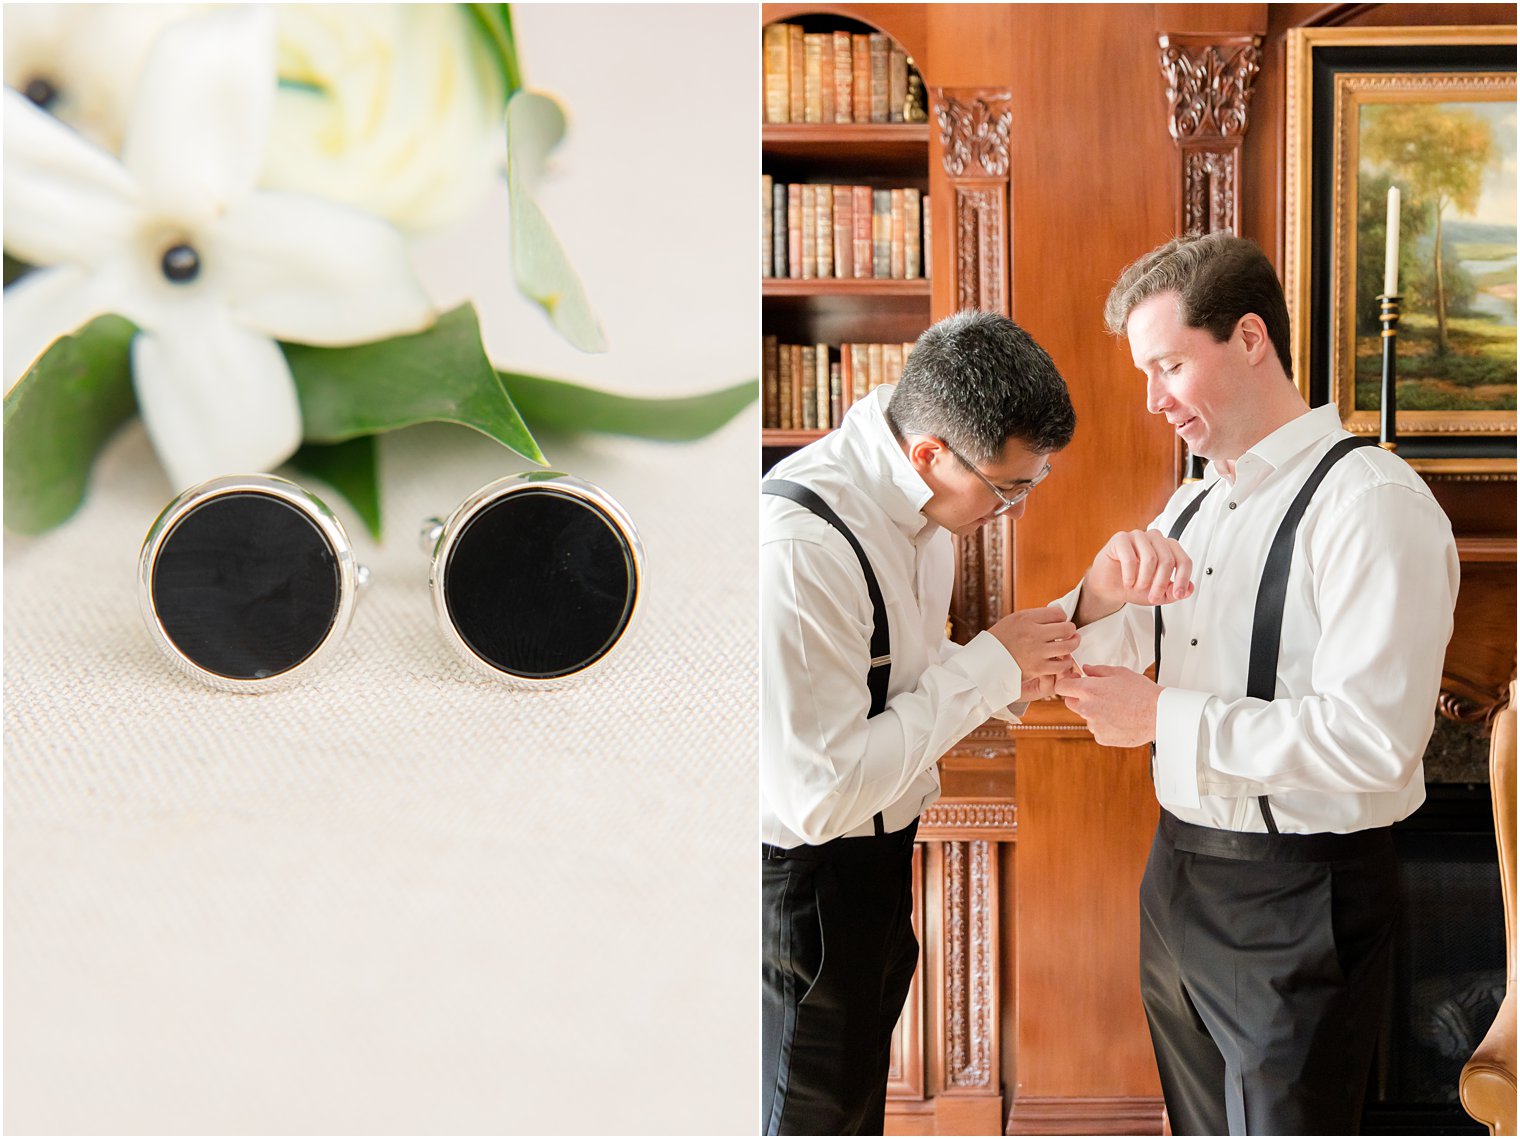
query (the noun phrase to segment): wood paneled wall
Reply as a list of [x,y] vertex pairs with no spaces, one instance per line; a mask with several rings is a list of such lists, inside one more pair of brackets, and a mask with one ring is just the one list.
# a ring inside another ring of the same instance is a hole
[[[1263,53],[1240,157],[1240,229],[1282,266],[1284,34],[1291,27],[1314,23],[1416,24],[1515,23],[1512,5],[1236,5],[994,5],[768,4],[765,20],[829,11],[867,21],[897,39],[915,59],[930,91],[1005,93],[1012,116],[1007,177],[1006,310],[1049,351],[1071,388],[1078,431],[1020,522],[997,543],[1005,596],[1021,607],[1046,603],[1071,588],[1112,532],[1143,525],[1159,511],[1177,484],[1177,444],[1164,422],[1144,411],[1142,384],[1124,344],[1103,330],[1102,307],[1109,288],[1128,261],[1175,234],[1182,181],[1159,58],[1158,34],[1260,35]],[[1146,750],[1101,749],[1060,704],[1045,704],[1020,728],[987,727],[974,734],[942,762],[946,797],[1007,802],[1016,809],[1017,828],[997,844],[997,1006],[1002,1123],[1012,1134],[1160,1133],[1159,1087],[1139,999],[1137,889],[1157,815]],[[1437,486],[1473,566],[1458,627],[1490,642],[1485,672],[1513,668],[1515,482]],[[958,263],[948,180],[931,109],[931,190],[934,212],[934,315],[956,308]],[[923,1100],[901,1102],[888,1130],[946,1133],[969,1118],[966,1099],[936,1112],[945,1059],[930,1055]],[[931,1022],[943,1012],[942,975],[929,972],[923,1010]],[[931,907],[926,917],[926,954],[948,952]]]

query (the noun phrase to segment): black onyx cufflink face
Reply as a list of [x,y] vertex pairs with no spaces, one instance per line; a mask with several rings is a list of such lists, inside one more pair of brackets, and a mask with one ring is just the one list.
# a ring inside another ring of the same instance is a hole
[[139,557],[139,589],[142,611],[153,639],[176,666],[192,677],[219,689],[251,692],[279,686],[309,671],[338,646],[350,622],[358,590],[367,574],[357,564],[343,526],[322,502],[291,482],[269,475],[219,477],[187,490],[168,505],[150,529]]
[[473,494],[443,523],[431,519],[423,529],[424,548],[433,556],[430,580],[435,610],[443,635],[468,663],[495,678],[527,686],[552,684],[601,666],[627,639],[642,592],[645,556],[634,525],[620,505],[598,487],[557,472],[539,472],[497,480]]

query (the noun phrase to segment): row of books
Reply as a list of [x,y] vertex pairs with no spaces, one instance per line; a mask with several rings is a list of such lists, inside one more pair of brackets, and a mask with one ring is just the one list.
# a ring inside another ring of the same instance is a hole
[[876,189],[866,186],[834,186],[775,182],[771,175],[761,175],[762,274],[767,278],[827,279],[834,278],[916,279],[928,276],[930,245],[930,198],[915,188]]
[[896,382],[913,347],[912,343],[844,343],[835,348],[825,343],[806,345],[779,343],[776,335],[763,337],[762,384],[763,427],[784,429],[831,429],[839,426],[848,407],[880,384]]
[[763,39],[764,64],[765,123],[873,123],[926,121],[922,80],[908,55],[884,33],[854,34],[844,31],[809,33],[799,24],[778,23],[766,26]]

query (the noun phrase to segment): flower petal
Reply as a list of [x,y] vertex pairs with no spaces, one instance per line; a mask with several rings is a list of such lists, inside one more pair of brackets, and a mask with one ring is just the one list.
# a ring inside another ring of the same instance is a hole
[[7,392],[55,340],[74,331],[108,310],[98,307],[88,271],[73,265],[37,270],[5,289],[3,309],[3,372]]
[[268,338],[238,327],[220,306],[188,306],[171,327],[135,337],[132,356],[134,385],[146,430],[177,491],[219,474],[269,472],[294,453],[301,440],[301,418],[296,388],[280,347]]
[[4,249],[23,260],[37,265],[98,263],[129,240],[140,218],[134,181],[117,160],[14,91],[4,89]]
[[208,234],[206,256],[214,282],[238,322],[283,340],[326,346],[354,344],[423,330],[432,324],[435,312],[413,273],[405,241],[390,224],[360,211],[297,195],[261,191],[232,206]]
[[259,6],[219,10],[172,24],[160,35],[144,68],[123,145],[123,160],[142,185],[144,199],[160,212],[182,221],[206,218],[252,189],[262,162],[276,82],[273,15]]

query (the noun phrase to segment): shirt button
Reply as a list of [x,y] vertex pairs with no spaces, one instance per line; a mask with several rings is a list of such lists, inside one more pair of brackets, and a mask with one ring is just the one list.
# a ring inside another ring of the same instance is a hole
[[1196,647],[1198,643],[1197,639],[1195,638],[1190,640],[1190,646]]
[[1237,503],[1232,501],[1228,503],[1228,509],[1233,510],[1237,508]]
[[1215,571],[1210,567],[1205,570],[1206,576],[1211,575]]

